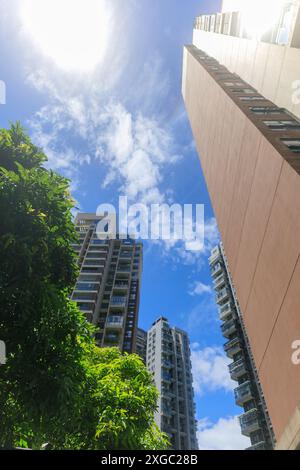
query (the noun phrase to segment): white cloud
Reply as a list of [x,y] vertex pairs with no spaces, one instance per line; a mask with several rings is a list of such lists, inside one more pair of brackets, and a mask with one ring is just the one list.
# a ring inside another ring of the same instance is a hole
[[[84,163],[105,164],[107,175],[101,186],[106,187],[113,183],[118,185],[119,192],[127,195],[131,201],[149,203],[162,203],[165,199],[165,194],[160,190],[160,185],[163,181],[163,174],[166,168],[176,164],[180,158],[175,148],[174,137],[171,130],[161,125],[156,118],[148,118],[140,113],[136,114],[129,112],[121,102],[113,101],[105,104],[105,99],[92,90],[76,95],[67,92],[63,93],[50,81],[42,75],[31,77],[32,82],[40,91],[44,89],[52,96],[53,103],[40,109],[29,123],[31,128],[33,141],[43,148],[49,157],[49,163],[55,170],[62,170],[70,176],[75,178],[78,171],[78,167]],[[70,142],[75,141],[78,147],[78,138],[89,157],[88,159],[70,147]]]
[[197,434],[199,450],[243,450],[251,445],[250,440],[241,434],[241,430],[237,416],[233,417],[220,418],[215,424],[211,423],[207,417],[199,421]]
[[192,285],[190,290],[189,293],[192,296],[207,294],[211,294],[213,291],[211,285],[209,285],[205,284],[200,281],[195,281]]
[[165,198],[158,187],[163,179],[162,173],[166,166],[174,164],[178,161],[178,157],[174,151],[174,142],[172,134],[166,129],[162,128],[157,120],[147,118],[141,114],[133,115],[120,103],[110,103],[100,112],[99,117],[100,124],[99,135],[95,143],[97,150],[96,154],[101,162],[105,163],[109,170],[109,178],[104,181],[105,186],[120,179],[122,184],[119,189],[131,200],[150,203],[161,203]]
[[[172,116],[168,116],[169,103],[174,97],[170,96],[171,78],[165,63],[159,53],[154,53],[145,59],[136,74],[126,72],[130,62],[126,40],[120,42],[114,39],[109,48],[116,53],[109,54],[102,65],[91,76],[68,75],[51,68],[49,61],[39,61],[39,71],[28,62],[27,81],[42,94],[46,95],[49,104],[43,107],[34,115],[29,124],[33,141],[44,149],[49,158],[49,166],[63,173],[73,181],[73,188],[80,189],[84,165],[93,165],[93,172],[99,167],[99,182],[104,189],[113,184],[116,192],[127,195],[131,202],[142,202],[148,204],[165,202],[174,203],[172,190],[168,185],[167,176],[173,167],[188,150],[183,146],[177,148],[175,136],[177,120],[182,118],[182,105],[179,114],[172,111]],[[212,245],[219,237],[214,218],[205,223],[205,246],[196,241],[198,251],[187,251],[184,242],[166,241],[160,242],[161,252],[168,261],[172,260],[174,264],[195,264],[200,268]],[[134,6],[132,1],[124,18],[118,18],[124,28],[131,18],[130,12]],[[120,14],[115,7],[114,15]]]
[[201,350],[198,344],[194,344],[192,348],[191,355],[195,394],[202,395],[205,393],[220,390],[231,391],[235,388],[236,384],[231,380],[228,369],[228,365],[230,361],[224,354],[220,347],[207,347]]

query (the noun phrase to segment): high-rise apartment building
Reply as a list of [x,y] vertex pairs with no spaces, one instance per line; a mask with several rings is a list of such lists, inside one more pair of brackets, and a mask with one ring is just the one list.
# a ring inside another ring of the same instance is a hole
[[142,244],[130,239],[101,240],[97,235],[97,225],[101,217],[94,214],[80,213],[75,219],[76,229],[79,235],[79,244],[74,246],[78,259],[80,273],[71,298],[76,301],[81,311],[85,313],[88,320],[98,328],[96,339],[99,346],[103,347],[114,346],[119,347],[121,351],[130,353],[136,351],[136,339],[138,319],[139,299],[142,265]]
[[147,343],[147,332],[140,328],[137,329],[136,342],[136,354],[138,354],[140,356],[146,366]]
[[261,20],[261,10],[267,1],[246,1],[234,3],[257,7],[250,14],[241,16],[236,11],[198,18],[195,23],[193,45],[184,47],[183,94],[202,167],[217,220],[230,272],[259,379],[274,431],[277,449],[295,449],[300,447],[300,368],[292,361],[293,345],[300,335],[300,154],[300,105],[296,98],[295,91],[300,78],[300,48],[299,1],[282,1],[275,24],[269,25],[264,34],[250,33],[256,18],[260,26],[266,27]]
[[167,319],[162,317],[155,321],[148,332],[147,345],[147,368],[153,374],[154,380],[160,394],[158,404],[158,409],[155,415],[155,419],[156,423],[161,430],[169,435],[173,450],[190,450],[197,449],[194,395],[193,390],[189,341],[187,333],[175,327],[170,327]]
[[222,322],[221,329],[223,335],[226,340],[224,347],[225,354],[233,361],[229,366],[229,370],[231,378],[238,383],[234,391],[236,404],[244,408],[244,412],[239,418],[242,434],[250,438],[251,446],[246,450],[271,450],[274,446],[274,436],[262,390],[259,380],[251,349],[241,313],[222,244],[212,250],[210,261],[211,273],[216,294],[216,301],[219,306],[219,317]]

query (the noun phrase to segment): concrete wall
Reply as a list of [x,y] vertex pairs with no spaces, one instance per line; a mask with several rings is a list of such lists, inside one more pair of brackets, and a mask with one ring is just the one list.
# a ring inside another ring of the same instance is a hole
[[185,75],[186,79],[183,88],[185,102],[201,162],[224,245],[234,283],[244,318],[271,419],[278,441],[283,434],[300,400],[300,367],[292,364],[292,342],[300,337],[300,176],[271,141],[240,107],[193,54],[186,48],[184,52]]

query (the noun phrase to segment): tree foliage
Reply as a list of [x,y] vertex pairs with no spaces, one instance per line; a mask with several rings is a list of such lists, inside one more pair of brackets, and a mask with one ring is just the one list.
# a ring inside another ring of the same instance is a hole
[[0,338],[5,341],[7,349],[7,364],[0,367],[0,447],[27,446],[38,449],[45,442],[50,442],[54,448],[95,449],[154,449],[167,447],[165,437],[155,428],[153,416],[157,400],[157,392],[146,369],[139,358],[134,355],[122,356],[117,349],[101,350],[95,346],[92,336],[93,330],[69,296],[77,276],[76,258],[71,245],[77,240],[71,214],[74,203],[69,193],[69,181],[43,166],[47,159],[42,150],[33,145],[20,125],[16,123],[8,130],[0,129]]

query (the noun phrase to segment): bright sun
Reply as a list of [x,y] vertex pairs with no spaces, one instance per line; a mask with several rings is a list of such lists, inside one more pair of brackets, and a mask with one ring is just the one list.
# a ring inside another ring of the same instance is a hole
[[109,7],[106,0],[22,0],[20,13],[23,26],[41,52],[50,58],[61,68],[67,71],[91,72],[102,60],[108,44],[111,19]]

